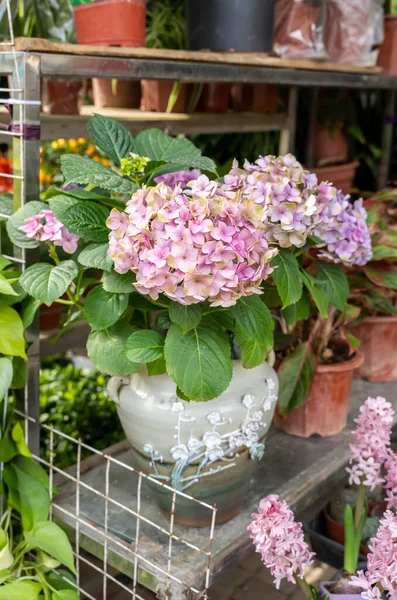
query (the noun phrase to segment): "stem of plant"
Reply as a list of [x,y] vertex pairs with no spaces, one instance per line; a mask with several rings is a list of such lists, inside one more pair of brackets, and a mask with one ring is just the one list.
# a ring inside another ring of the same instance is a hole
[[313,595],[312,589],[311,588],[304,578],[299,577],[301,576],[295,575],[297,581],[303,592],[308,600],[314,600]]
[[362,515],[364,508],[365,510],[366,491],[366,487],[361,483],[359,487],[358,493],[357,500],[354,513],[354,526],[356,531],[358,529]]

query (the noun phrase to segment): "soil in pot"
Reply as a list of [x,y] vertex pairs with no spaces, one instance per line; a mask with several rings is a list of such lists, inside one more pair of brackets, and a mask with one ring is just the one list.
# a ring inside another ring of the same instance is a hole
[[98,2],[83,3],[74,7],[74,14],[77,42],[82,44],[137,47],[145,45],[145,21],[146,17],[145,0],[102,0]]
[[282,418],[276,409],[274,420],[276,425],[282,430],[289,434],[307,438],[315,434],[326,437],[338,434],[346,427],[347,421],[350,394],[354,370],[360,366],[364,358],[360,352],[356,352],[354,356],[348,360],[335,364],[318,364],[312,385],[307,398],[303,404],[291,412],[286,418]]
[[[216,523],[226,522],[242,508],[256,462],[263,457],[263,441],[270,425],[276,401],[278,388],[277,376],[271,367],[266,363],[248,371],[242,367],[241,361],[235,361],[232,381],[228,389],[217,398],[209,402],[184,402],[177,397],[175,384],[167,374],[148,377],[145,369],[129,378],[112,377],[108,385],[109,396],[117,403],[117,410],[127,438],[131,444],[134,463],[138,469],[159,481],[148,482],[164,515],[170,516],[173,494],[158,483],[164,483],[205,503],[217,506]],[[178,494],[174,521],[191,526],[206,526],[211,524],[212,510]]]
[[217,0],[187,0],[187,21],[188,49],[193,50],[208,49],[214,51],[224,51],[233,50],[243,52],[272,52],[273,42],[274,0]]
[[195,111],[202,113],[224,113],[228,111],[229,105],[231,87],[229,84],[219,83],[208,83],[203,85],[202,89]]
[[95,106],[100,107],[127,108],[139,108],[141,97],[141,87],[140,82],[136,81],[122,80],[113,81],[112,79],[94,78],[92,79],[93,97]]
[[384,382],[397,380],[397,317],[393,316],[370,316],[364,319],[359,324],[349,328],[352,333],[361,341],[360,350],[364,356],[364,361],[356,372],[357,375],[371,381]]
[[378,65],[382,67],[382,69],[390,75],[397,75],[397,15],[386,15],[384,21],[384,29],[385,35],[383,43],[380,47],[378,58]]
[[317,126],[315,133],[314,144],[314,156],[315,164],[320,167],[330,165],[335,165],[339,163],[345,163],[348,159],[348,142],[342,130],[342,125],[331,131],[329,127]]
[[344,571],[338,580],[334,581],[320,582],[320,593],[323,598],[328,595],[330,600],[361,600],[360,588],[351,585],[350,581],[351,575]]
[[259,113],[273,113],[276,111],[279,99],[279,91],[277,85],[269,84],[235,84],[232,89],[233,108],[237,111]]
[[347,163],[322,167],[315,167],[311,170],[316,174],[319,181],[327,181],[333,184],[337,189],[341,189],[343,193],[347,194],[351,192],[355,175],[356,169],[358,165],[357,161]]
[[[158,112],[166,112],[169,99],[175,82],[162,80],[143,80],[141,83],[142,95],[141,106],[142,110]],[[186,113],[189,100],[189,96],[190,88],[189,84],[182,84],[176,101],[172,111],[174,113]]]
[[47,80],[45,78],[42,82],[42,96],[43,112],[47,114],[51,114],[74,115],[79,113],[79,93],[82,88],[82,83],[75,81]]

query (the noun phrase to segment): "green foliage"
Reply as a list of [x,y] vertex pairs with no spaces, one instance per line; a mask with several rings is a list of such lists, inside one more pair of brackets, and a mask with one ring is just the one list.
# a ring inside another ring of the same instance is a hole
[[109,375],[125,376],[133,373],[139,371],[139,365],[128,360],[124,355],[124,351],[125,345],[130,335],[134,332],[134,328],[130,325],[119,322],[111,327],[102,331],[92,330],[88,338],[87,345],[88,355],[98,369]]
[[88,130],[97,147],[112,160],[115,164],[119,166],[123,158],[128,157],[130,153],[134,151],[134,140],[131,134],[122,124],[115,120],[107,118],[97,114],[88,122]]
[[[65,364],[49,359],[43,363],[40,375],[40,390],[41,422],[47,426],[51,426],[76,440],[80,439],[88,445],[101,450],[125,438],[117,414],[116,405],[109,399],[106,389],[108,378],[100,373],[90,369],[79,369],[70,364]],[[77,459],[77,445],[69,440],[58,435],[54,435],[54,464],[58,467],[63,469],[75,463]],[[50,432],[43,429],[41,439],[41,454],[48,461],[50,457]],[[87,449],[82,448],[82,460],[91,454]]]
[[189,305],[184,305],[174,302],[170,304],[169,311],[169,315],[172,322],[180,326],[183,331],[187,332],[196,327],[200,323],[202,316],[201,307],[199,304]]
[[106,220],[109,215],[109,210],[104,206],[94,202],[72,198],[64,195],[60,195],[51,198],[49,204],[57,219],[63,223],[72,233],[81,236],[85,241],[102,242],[106,242],[108,239],[109,231],[106,226]]
[[316,363],[310,344],[307,342],[301,345],[285,358],[281,364],[278,371],[279,381],[279,388],[278,409],[282,417],[287,417],[290,412],[300,406],[306,399],[311,387],[315,373]]
[[38,201],[32,201],[23,206],[8,219],[6,226],[8,235],[12,243],[22,248],[30,248],[30,249],[38,247],[41,243],[33,238],[28,238],[25,233],[19,230],[19,227],[25,224],[25,219],[39,213],[43,209],[49,208],[46,204]]
[[119,175],[114,170],[88,158],[74,154],[67,154],[61,157],[61,165],[66,184],[73,183],[86,185],[89,184],[94,185],[102,189],[112,191],[121,194],[132,194],[137,188],[135,184],[127,179]]
[[146,25],[145,46],[152,48],[181,49],[186,49],[185,0],[147,0],[146,7]]
[[111,271],[113,264],[113,262],[107,254],[108,247],[108,243],[92,243],[88,245],[79,253],[78,258],[78,262],[83,266],[89,268],[94,268],[106,271]]
[[12,307],[0,307],[0,353],[5,355],[16,356],[26,358],[24,332],[22,320],[17,312]]
[[347,278],[340,265],[322,261],[318,261],[318,279],[321,285],[323,283],[324,290],[329,299],[329,303],[340,310],[343,311],[349,296],[349,284]]
[[61,297],[66,291],[73,280],[77,275],[78,269],[76,264],[72,259],[53,266],[47,263],[37,263],[26,269],[20,279],[20,283],[23,289],[32,297],[49,306],[57,299]]
[[272,274],[272,277],[275,283],[282,302],[282,308],[285,308],[292,304],[297,303],[302,294],[302,281],[299,269],[299,265],[297,260],[293,254],[288,250],[281,248],[277,256],[272,261],[272,266],[277,267]]
[[221,326],[208,318],[204,317],[198,326],[185,333],[179,325],[173,324],[168,332],[165,343],[164,351],[167,368],[169,375],[186,396],[191,399],[207,401],[217,397],[227,388],[231,380],[232,374],[231,347],[228,337],[222,330]]
[[125,355],[131,362],[142,363],[150,363],[158,360],[163,357],[164,349],[164,340],[158,332],[151,330],[141,330],[132,334],[128,339],[125,348]]
[[135,278],[133,273],[129,272],[125,274],[121,275],[114,271],[110,273],[104,273],[102,279],[103,287],[107,292],[118,293],[130,294],[136,291],[133,285]]
[[87,320],[93,329],[103,330],[115,324],[128,306],[128,294],[116,294],[105,291],[101,286],[97,286],[88,293],[84,306],[84,313]]

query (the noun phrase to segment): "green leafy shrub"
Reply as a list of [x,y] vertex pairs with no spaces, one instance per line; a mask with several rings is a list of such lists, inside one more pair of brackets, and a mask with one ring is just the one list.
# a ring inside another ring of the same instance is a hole
[[[94,370],[75,368],[71,363],[67,364],[51,360],[44,362],[40,375],[40,386],[41,422],[61,431],[77,440],[81,438],[83,442],[97,449],[101,450],[123,439],[124,435],[117,414],[115,405],[109,398],[106,391],[107,377]],[[59,435],[54,434],[54,464],[60,468],[65,468],[77,461],[77,445]],[[50,432],[42,429],[41,448],[42,454],[48,461],[50,456]],[[89,456],[90,452],[82,448],[82,458]]]

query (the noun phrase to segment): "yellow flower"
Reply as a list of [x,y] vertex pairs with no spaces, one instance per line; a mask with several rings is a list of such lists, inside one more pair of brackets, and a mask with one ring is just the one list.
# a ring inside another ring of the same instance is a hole
[[65,139],[61,138],[57,140],[58,146],[60,148],[65,147],[67,143],[67,141]]
[[77,149],[78,145],[78,141],[75,139],[70,139],[69,142],[69,146],[70,150],[75,151]]
[[46,182],[45,181],[46,175],[44,171],[41,169],[40,170],[39,180],[41,186],[42,185]]
[[40,159],[40,165],[43,165],[44,163],[44,161],[41,157]]
[[77,144],[84,145],[87,143],[87,140],[84,138],[80,137],[81,138],[78,138],[77,142],[79,143]]
[[88,146],[87,150],[87,154],[92,157],[96,152],[96,146],[92,144]]
[[55,150],[59,149],[58,148],[58,143],[57,141],[53,141],[51,144],[51,148]]
[[48,184],[52,182],[52,175],[49,173],[48,172],[45,176],[45,183],[49,183]]
[[97,156],[93,156],[93,160],[100,163],[102,162],[102,160],[100,156],[96,155]]
[[109,162],[111,161],[105,158],[102,158],[101,161],[103,165],[108,167],[108,165],[109,167],[111,163]]

